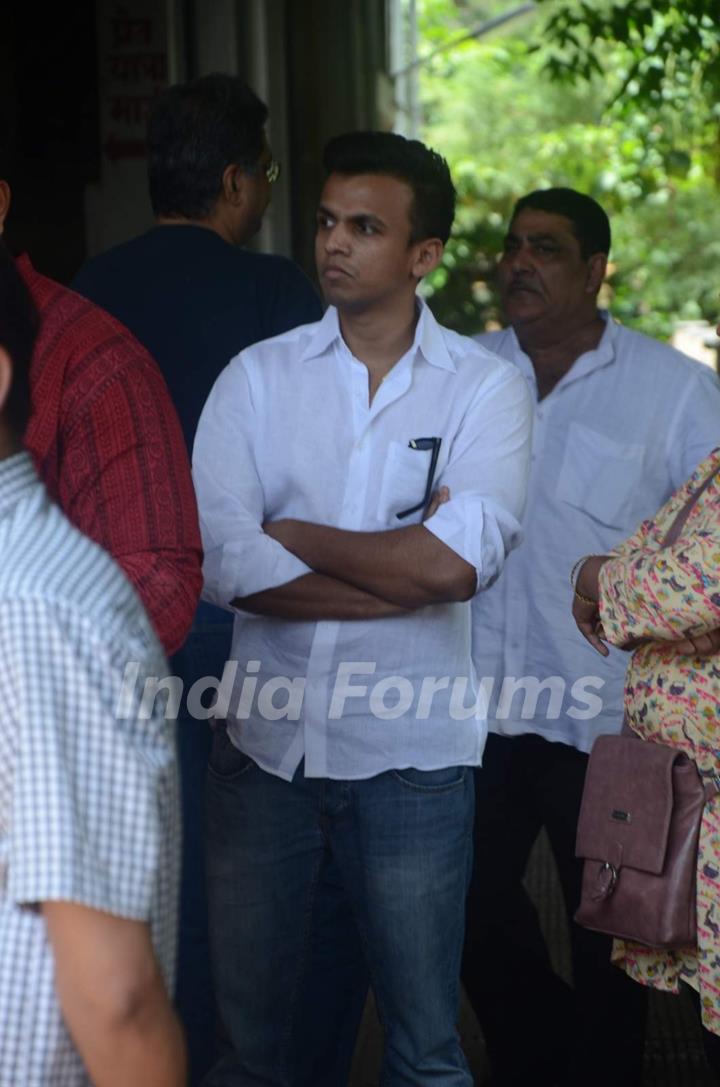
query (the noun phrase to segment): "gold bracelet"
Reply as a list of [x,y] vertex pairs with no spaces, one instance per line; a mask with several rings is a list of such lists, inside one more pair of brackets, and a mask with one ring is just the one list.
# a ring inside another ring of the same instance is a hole
[[597,605],[597,601],[579,592],[576,587],[576,575],[587,560],[598,556],[592,554],[588,554],[577,560],[570,573],[570,583],[575,597],[585,604],[590,605]]

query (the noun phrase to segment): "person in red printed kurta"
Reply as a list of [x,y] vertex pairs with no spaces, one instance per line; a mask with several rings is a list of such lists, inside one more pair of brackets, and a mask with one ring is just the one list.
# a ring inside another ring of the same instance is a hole
[[[49,491],[75,525],[112,555],[138,592],[168,656],[180,648],[191,626],[202,583],[200,542],[195,499],[184,440],[165,383],[153,359],[126,328],[99,307],[35,271],[27,256],[21,256],[16,264],[43,320],[31,367],[32,414],[25,442]],[[0,181],[0,223],[2,219],[2,185]]]
[[[196,505],[185,444],[166,385],[153,359],[127,329],[99,307],[34,270],[28,256],[20,256],[16,265],[42,318],[31,369],[32,414],[25,441],[47,489],[75,526],[110,553],[136,588],[168,656],[182,646],[193,619],[202,583],[202,555]],[[0,235],[10,206],[10,189],[0,162]]]

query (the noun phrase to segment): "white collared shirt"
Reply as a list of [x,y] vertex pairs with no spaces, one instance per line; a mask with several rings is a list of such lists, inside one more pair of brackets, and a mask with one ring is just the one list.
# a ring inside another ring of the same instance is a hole
[[[447,484],[452,499],[425,523],[429,530],[476,569],[479,590],[497,578],[507,554],[519,541],[529,455],[531,400],[515,370],[474,343],[439,326],[422,304],[413,345],[391,370],[369,405],[368,369],[352,355],[341,337],[337,313],[332,307],[321,320],[247,349],[235,358],[217,380],[202,414],[194,450],[194,468],[205,553],[205,598],[227,608],[230,600],[282,585],[309,572],[309,568],[261,530],[262,521],[293,518],[355,531],[383,531],[422,521],[422,510],[400,521],[396,514],[423,501],[429,470],[431,450],[409,447],[414,438],[442,438],[433,485]],[[236,613],[232,656],[239,664],[230,702],[229,729],[233,742],[269,772],[290,779],[304,756],[306,775],[346,779],[367,778],[391,768],[429,769],[480,762],[486,732],[485,713],[476,703],[470,652],[470,603],[450,603],[421,609],[408,616],[366,621],[293,622]]]
[[652,515],[720,440],[720,387],[715,373],[667,346],[609,320],[597,349],[583,354],[550,393],[538,403],[534,369],[512,329],[478,336],[476,341],[515,364],[526,380],[536,405],[531,469],[522,547],[510,557],[500,583],[473,603],[473,659],[491,702],[491,730],[507,736],[532,732],[589,751],[597,734],[620,732],[627,653],[611,648],[609,658],[602,659],[579,634],[571,615],[570,569],[581,555],[604,553],[628,536],[642,520]]

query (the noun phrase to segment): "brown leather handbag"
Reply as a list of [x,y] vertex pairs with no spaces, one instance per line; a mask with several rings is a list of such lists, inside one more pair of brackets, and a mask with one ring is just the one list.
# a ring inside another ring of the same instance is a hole
[[576,856],[585,858],[581,902],[574,919],[584,927],[654,947],[665,948],[693,946],[696,942],[696,873],[700,822],[705,804],[719,789],[715,782],[704,785],[694,763],[676,749],[623,735],[599,737],[595,742],[588,766],[577,833]]

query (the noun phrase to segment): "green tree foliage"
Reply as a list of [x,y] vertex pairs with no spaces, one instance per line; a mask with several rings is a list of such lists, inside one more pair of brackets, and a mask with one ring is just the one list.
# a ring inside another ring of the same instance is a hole
[[[580,78],[592,80],[595,75],[611,81],[612,101],[629,110],[638,104],[662,112],[669,101],[677,113],[693,112],[699,95],[715,105],[720,99],[720,32],[718,28],[719,7],[716,0],[627,0],[621,2],[579,3],[575,0],[539,0],[540,6],[549,13],[540,33],[548,46],[546,64],[549,75],[558,80],[573,83]],[[694,119],[701,124],[708,118],[707,110]],[[708,116],[716,120],[718,107],[714,105]],[[609,55],[618,63],[612,67],[605,62]]]
[[[477,331],[500,318],[492,271],[514,200],[534,188],[565,184],[593,195],[609,211],[614,235],[611,270],[604,293],[615,314],[626,323],[657,336],[668,336],[677,319],[717,318],[720,277],[720,194],[718,190],[718,109],[711,88],[718,77],[719,25],[707,21],[706,5],[695,0],[679,3],[578,3],[574,0],[541,0],[537,13],[515,21],[492,35],[469,40],[436,55],[422,70],[420,89],[425,122],[423,137],[450,160],[459,195],[456,227],[443,264],[428,284],[432,307],[442,320],[461,331]],[[515,4],[418,0],[423,50],[434,50]]]

